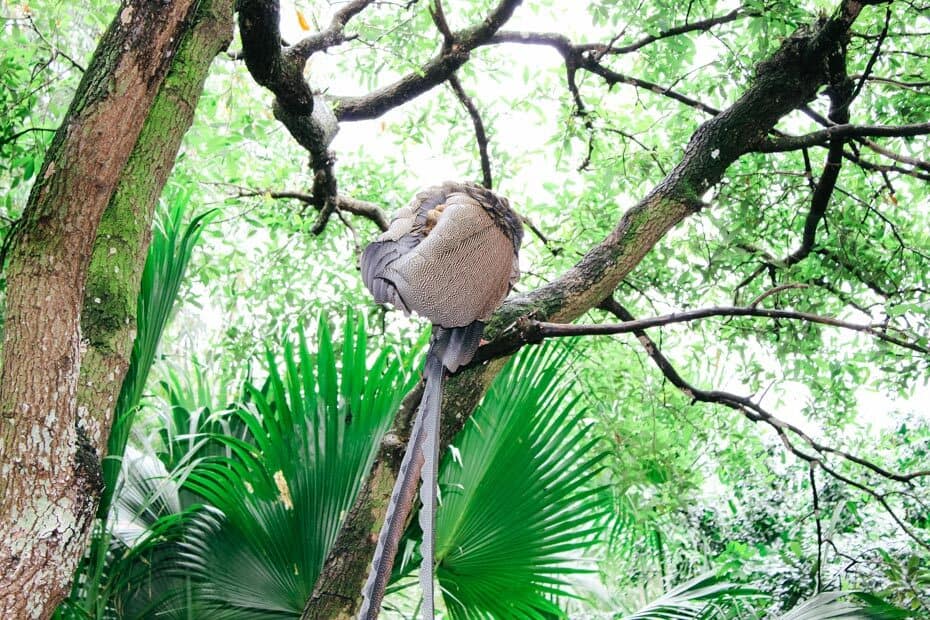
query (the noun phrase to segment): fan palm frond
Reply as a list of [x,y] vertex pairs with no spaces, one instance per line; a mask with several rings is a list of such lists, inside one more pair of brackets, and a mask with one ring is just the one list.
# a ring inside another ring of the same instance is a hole
[[445,459],[439,476],[443,502],[437,513],[437,574],[449,613],[454,618],[548,618],[564,616],[556,602],[559,597],[573,596],[568,581],[579,573],[590,571],[593,558],[587,557],[601,532],[608,499],[596,480],[604,454],[601,441],[567,382],[560,378],[569,356],[567,347],[552,345],[522,352],[494,384]]
[[302,329],[297,344],[284,346],[284,367],[280,370],[273,354],[267,354],[268,381],[264,389],[248,386],[250,403],[235,413],[249,431],[246,440],[226,436],[223,440],[233,456],[204,460],[185,484],[219,511],[204,514],[199,535],[189,542],[186,561],[200,582],[197,597],[212,608],[210,617],[258,619],[292,617],[301,612],[345,517],[375,456],[378,444],[401,400],[415,380],[396,357],[385,349],[369,363],[365,323],[350,316],[344,328],[341,352],[338,356],[326,321],[321,318],[316,335],[318,352],[312,355]]
[[784,614],[780,616],[775,620],[893,620],[913,618],[918,618],[909,612],[894,606],[871,594],[854,591],[840,591],[838,592],[823,592],[799,604]]
[[189,205],[190,192],[175,193],[166,207],[158,212],[154,221],[152,238],[142,276],[137,308],[137,331],[130,357],[130,362],[116,404],[108,445],[108,456],[102,463],[104,488],[98,510],[98,518],[106,519],[121,466],[121,461],[162,335],[174,308],[180,287],[194,248],[200,237],[203,227],[216,211],[205,212],[185,223]]
[[725,581],[711,572],[696,577],[672,589],[632,614],[615,617],[625,620],[709,620],[719,618],[741,617],[733,614],[744,599],[763,598],[768,596],[755,588],[741,584]]

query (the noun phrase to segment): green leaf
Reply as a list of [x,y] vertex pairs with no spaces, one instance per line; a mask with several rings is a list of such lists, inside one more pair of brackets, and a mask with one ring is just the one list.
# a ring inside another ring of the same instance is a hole
[[676,587],[634,613],[629,615],[622,616],[622,620],[700,620],[721,617],[726,617],[712,613],[719,609],[735,608],[740,599],[765,597],[763,593],[755,589],[739,584],[724,581],[711,572],[697,577]]
[[285,344],[283,372],[272,353],[267,354],[267,389],[248,386],[252,402],[234,413],[251,432],[248,443],[224,436],[219,439],[235,450],[232,457],[218,457],[202,463],[191,474],[186,484],[216,510],[203,513],[197,538],[188,541],[187,566],[196,577],[195,598],[211,610],[209,617],[255,619],[299,615],[373,460],[381,438],[405,393],[416,379],[385,351],[368,364],[366,331],[363,322],[350,314],[344,324],[341,348],[334,345],[327,322],[321,317],[316,334],[317,354],[311,354],[302,328],[297,329],[297,346]]
[[437,574],[451,618],[538,618],[563,615],[555,600],[573,595],[569,582],[574,575],[594,568],[581,560],[598,539],[607,507],[606,499],[594,479],[601,468],[602,445],[561,374],[568,361],[568,349],[555,345],[524,351],[495,381],[480,407],[454,442],[462,461],[445,457],[440,474],[441,504],[437,512]]
[[189,191],[174,194],[156,215],[152,238],[142,276],[137,308],[137,331],[130,357],[130,362],[115,407],[112,427],[108,442],[108,458],[103,463],[103,476],[104,490],[98,510],[98,517],[106,517],[120,468],[121,461],[162,335],[172,314],[191,255],[205,225],[215,212],[210,210],[186,221],[190,196]]
[[912,614],[887,603],[873,595],[861,592],[848,591],[846,592],[825,592],[817,595],[805,601],[779,617],[775,620],[890,620],[912,618],[917,617]]

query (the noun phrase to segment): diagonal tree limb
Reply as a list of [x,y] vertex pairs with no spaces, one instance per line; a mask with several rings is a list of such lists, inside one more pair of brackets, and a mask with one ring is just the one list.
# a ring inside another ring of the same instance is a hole
[[605,45],[596,43],[588,44],[581,44],[577,46],[580,51],[594,51],[602,56],[606,54],[617,55],[631,53],[655,42],[668,38],[692,32],[706,32],[716,26],[734,21],[749,14],[740,9],[735,9],[726,14],[676,26],[660,32],[655,35],[648,35],[632,43],[623,46]]
[[313,54],[341,44],[353,39],[355,35],[346,35],[344,30],[350,20],[363,11],[375,0],[354,0],[348,3],[334,14],[329,25],[326,29],[308,36],[284,51],[284,55],[288,60],[298,62],[306,62]]
[[[810,206],[803,230],[801,245],[782,261],[787,266],[796,264],[808,256],[815,246],[817,228],[824,217],[835,187],[843,160],[843,149],[846,142],[842,136],[833,136],[830,140],[826,159],[823,170],[813,191]],[[828,91],[831,103],[828,117],[831,122],[840,123],[848,123],[850,117],[849,107],[856,95],[852,80],[846,76],[845,59],[831,65],[832,80]]]
[[771,138],[759,144],[755,150],[763,153],[793,151],[815,146],[820,146],[838,138],[895,137],[910,137],[930,134],[930,123],[919,123],[909,125],[895,126],[891,125],[863,126],[847,124],[833,124],[824,129],[800,136],[784,136],[776,138]]

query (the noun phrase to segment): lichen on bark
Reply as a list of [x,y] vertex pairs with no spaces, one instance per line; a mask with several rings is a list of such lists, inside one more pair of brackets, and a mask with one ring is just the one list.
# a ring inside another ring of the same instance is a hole
[[[107,417],[120,387],[129,337],[126,324],[136,313],[131,281],[146,248],[108,245],[117,229],[130,226],[135,239],[148,223],[129,220],[151,208],[160,190],[159,174],[143,175],[145,159],[172,162],[186,125],[180,121],[172,131],[176,139],[144,148],[135,177],[126,177],[127,163],[139,143],[142,128],[166,82],[164,77],[172,67],[199,62],[201,67],[187,76],[201,75],[184,97],[198,93],[208,64],[179,54],[178,44],[200,29],[212,41],[213,55],[231,31],[231,0],[208,2],[183,0],[165,5],[139,0],[127,2],[102,38],[39,173],[11,248],[7,276],[6,317],[0,389],[0,615],[5,618],[47,618],[67,591],[86,540],[99,494],[99,460],[105,438]],[[131,213],[115,207],[102,237],[98,235],[103,215],[121,182],[134,189],[140,180],[151,183],[146,204],[134,190]],[[81,333],[82,306],[91,271],[96,293],[88,299],[95,308],[86,313],[86,340]],[[126,269],[125,277],[104,279],[115,274],[114,268]]]

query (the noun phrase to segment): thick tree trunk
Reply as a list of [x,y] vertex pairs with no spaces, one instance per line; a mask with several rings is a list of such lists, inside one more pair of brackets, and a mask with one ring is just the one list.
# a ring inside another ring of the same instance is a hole
[[35,183],[12,246],[8,267],[7,302],[0,391],[0,615],[5,618],[48,618],[66,592],[86,541],[100,493],[100,459],[104,453],[112,410],[127,365],[135,323],[135,304],[152,210],[192,116],[210,61],[231,35],[231,0],[178,0],[168,3],[128,0],[103,36]]
[[[703,125],[693,135],[679,164],[644,198],[625,213],[614,230],[559,279],[531,293],[508,301],[494,316],[486,331],[486,338],[509,337],[502,332],[518,318],[531,315],[540,320],[570,322],[600,304],[674,226],[701,208],[702,194],[719,182],[729,165],[756,145],[769,133],[781,117],[811,100],[821,86],[832,81],[831,66],[843,65],[848,30],[865,2],[847,0],[832,19],[821,21],[815,28],[800,28],[772,57],[758,66],[755,82],[734,104]],[[373,467],[331,551],[303,613],[303,619],[352,618],[360,600],[360,593],[400,461],[396,440],[383,442]],[[450,377],[445,387],[443,407],[442,447],[456,434],[504,364],[500,358],[486,364],[473,366]],[[395,425],[396,434],[405,437],[406,419],[413,407],[404,407]]]

